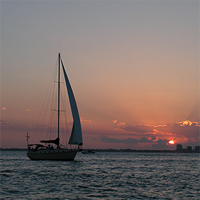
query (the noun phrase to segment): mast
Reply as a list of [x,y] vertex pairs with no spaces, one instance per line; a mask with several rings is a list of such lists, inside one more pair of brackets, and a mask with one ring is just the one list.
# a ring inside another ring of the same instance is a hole
[[[59,139],[59,132],[60,118],[60,52],[58,55],[58,141]],[[59,147],[59,142],[58,145]]]

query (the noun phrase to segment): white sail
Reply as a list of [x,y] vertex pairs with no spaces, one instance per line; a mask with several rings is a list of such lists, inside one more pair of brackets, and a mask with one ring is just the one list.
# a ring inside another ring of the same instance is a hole
[[81,145],[83,144],[82,139],[82,131],[81,126],[80,119],[77,106],[73,92],[68,78],[63,64],[62,59],[61,62],[65,79],[67,89],[70,103],[73,119],[74,121],[71,136],[69,142],[69,144],[76,144]]

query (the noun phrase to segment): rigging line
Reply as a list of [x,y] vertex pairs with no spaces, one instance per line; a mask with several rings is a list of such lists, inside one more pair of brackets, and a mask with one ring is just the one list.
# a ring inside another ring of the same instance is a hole
[[[36,126],[33,132],[34,133],[33,135],[33,139],[34,141],[34,137],[38,131],[39,131],[39,133],[43,132],[44,126],[44,121],[41,123],[40,123],[42,126],[42,130],[41,127],[39,125],[40,120],[41,122],[42,115],[45,111],[44,112],[45,106],[45,105],[47,101],[48,98],[47,97],[49,96],[50,90],[52,84],[53,76],[54,76],[57,64],[57,60],[56,63],[52,74],[50,80],[48,87],[46,91],[47,91],[45,95],[45,96],[41,109],[38,119],[36,123]],[[38,130],[39,128],[40,130]]]
[[[63,128],[63,132],[67,134],[64,134],[65,138],[64,137],[65,145],[66,147],[67,142],[69,139],[69,135],[70,133],[69,132],[67,120],[67,111],[65,115],[64,113],[64,120],[62,120],[62,122],[64,126],[62,126]],[[61,89],[61,101],[64,109],[68,110],[66,109],[67,105],[66,101],[64,101],[63,92]]]
[[[49,136],[49,127],[51,116],[51,109],[50,109],[52,105],[51,106],[52,102],[53,101],[48,101],[46,104],[46,106],[44,120],[46,119],[50,119],[47,121],[46,122],[46,138],[50,137]],[[55,74],[53,78],[52,76],[50,91],[49,92],[49,97],[50,97],[54,95],[54,88],[55,88],[54,84],[53,79],[55,79]],[[49,99],[51,98],[47,98]],[[46,116],[47,114],[47,118]]]
[[[56,86],[54,82],[53,84],[53,88],[51,102],[50,109],[51,109],[50,112],[48,126],[48,135],[47,139],[48,137],[50,138],[52,134],[53,130],[54,132],[53,126],[54,128],[54,123],[53,125],[54,120],[55,116],[54,118],[54,112],[53,114],[51,107],[52,109],[56,104],[56,99],[55,101],[56,92],[56,88],[55,90]],[[56,74],[55,78],[57,76]]]
[[51,121],[49,125],[48,138],[51,139],[55,139],[56,135],[55,137],[56,127],[56,121],[55,123],[56,119],[55,121],[56,116],[54,112],[53,115],[51,110]]

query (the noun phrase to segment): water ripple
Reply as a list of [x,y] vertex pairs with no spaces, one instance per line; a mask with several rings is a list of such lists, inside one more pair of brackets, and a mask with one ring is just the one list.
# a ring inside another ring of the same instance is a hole
[[57,162],[51,161],[32,161],[27,158],[25,152],[2,152],[1,177],[1,193],[2,199],[77,199],[121,199],[196,199],[200,196],[199,191],[199,158],[198,154],[182,154],[152,153],[109,153],[103,152],[90,155],[78,154],[75,161],[71,162],[67,162],[61,161]]

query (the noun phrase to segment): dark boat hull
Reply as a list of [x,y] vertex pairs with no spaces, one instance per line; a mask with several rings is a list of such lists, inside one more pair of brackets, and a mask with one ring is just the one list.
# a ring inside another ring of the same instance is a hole
[[76,153],[80,150],[76,149],[56,149],[54,150],[45,150],[29,151],[27,152],[27,156],[32,160],[49,160],[66,161],[73,161],[76,155]]

